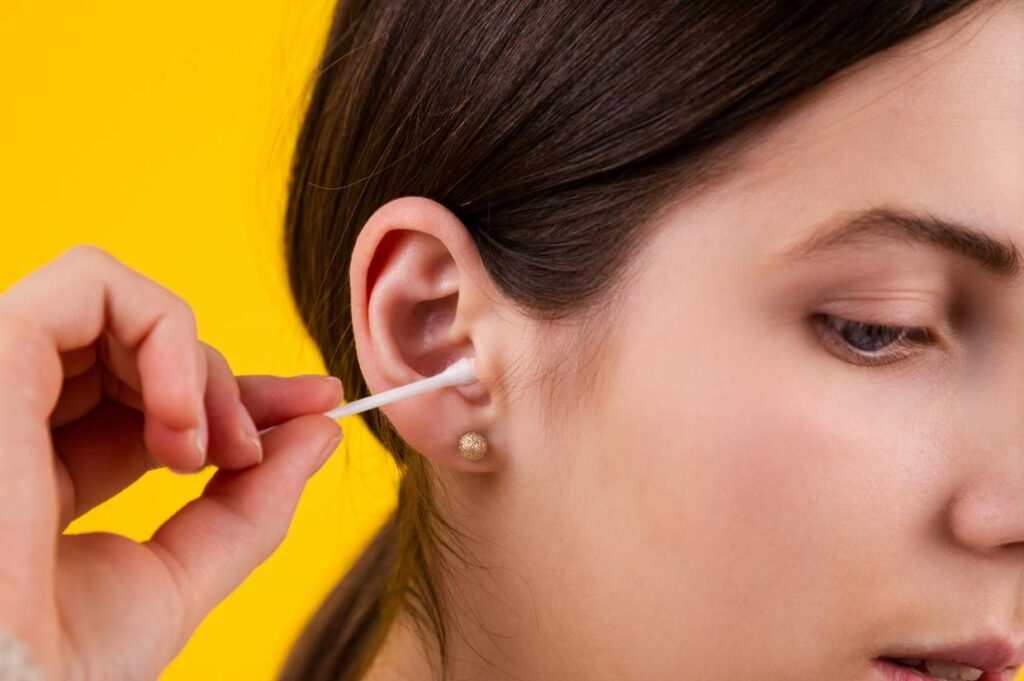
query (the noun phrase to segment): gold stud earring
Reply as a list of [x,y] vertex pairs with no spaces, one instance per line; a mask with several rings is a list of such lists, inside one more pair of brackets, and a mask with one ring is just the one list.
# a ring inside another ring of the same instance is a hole
[[458,449],[461,456],[468,461],[478,461],[487,453],[487,440],[480,433],[473,431],[465,432],[459,439],[458,444]]

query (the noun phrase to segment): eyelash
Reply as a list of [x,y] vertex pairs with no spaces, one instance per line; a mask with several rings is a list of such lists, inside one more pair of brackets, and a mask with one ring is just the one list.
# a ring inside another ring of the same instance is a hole
[[[824,343],[835,348],[842,358],[862,366],[880,366],[894,364],[904,360],[913,354],[915,347],[934,344],[934,339],[930,331],[924,327],[897,326],[863,322],[821,313],[814,316]],[[845,337],[849,332],[868,333],[869,339],[893,337],[891,341],[885,344],[882,349],[894,347],[900,348],[895,352],[879,353],[875,351],[857,350]]]

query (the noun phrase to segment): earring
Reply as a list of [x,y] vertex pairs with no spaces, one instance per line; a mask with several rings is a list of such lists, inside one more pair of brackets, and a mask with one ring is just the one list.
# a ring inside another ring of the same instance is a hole
[[465,433],[459,438],[458,445],[459,452],[462,457],[469,461],[478,461],[487,453],[487,440],[479,433],[474,431],[470,431]]

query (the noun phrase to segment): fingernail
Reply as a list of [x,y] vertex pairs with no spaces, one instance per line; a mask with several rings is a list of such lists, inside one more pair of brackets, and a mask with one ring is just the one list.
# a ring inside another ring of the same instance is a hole
[[343,433],[339,432],[327,445],[321,454],[317,464],[314,470],[314,472],[319,470],[327,461],[338,446],[343,437]]
[[205,468],[205,463],[193,469],[182,469],[171,466],[167,466],[167,469],[176,474],[184,476],[187,475],[191,475],[199,472]]
[[255,425],[248,411],[242,403],[238,400],[236,407],[243,431],[243,435],[256,449],[259,454],[259,460],[262,461],[263,453],[262,444]]
[[178,475],[190,475],[202,471],[206,465],[205,459],[202,461],[197,463],[194,468],[188,469],[168,465],[166,468],[174,473]]
[[207,452],[208,432],[208,423],[204,412],[200,416],[200,424],[197,429],[193,429],[193,435],[195,447],[199,454],[199,468],[205,465]]
[[342,384],[341,380],[337,377],[331,375],[315,374],[303,374],[292,376],[292,378],[312,378],[329,383],[331,385],[340,387]]

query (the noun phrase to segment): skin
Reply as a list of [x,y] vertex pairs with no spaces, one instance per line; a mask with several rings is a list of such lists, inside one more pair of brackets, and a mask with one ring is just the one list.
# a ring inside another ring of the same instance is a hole
[[[440,509],[467,537],[465,548],[484,569],[453,561],[449,612],[455,624],[450,642],[456,679],[667,679],[691,668],[702,678],[873,681],[872,659],[894,647],[945,646],[989,634],[1024,639],[1024,291],[1019,282],[1001,280],[961,257],[923,244],[877,239],[806,261],[785,261],[780,255],[840,213],[879,204],[916,208],[980,225],[989,235],[1024,245],[1024,3],[985,4],[833,79],[772,126],[746,151],[735,175],[669,207],[653,230],[591,348],[583,325],[543,325],[519,314],[490,282],[463,224],[442,206],[424,197],[402,197],[379,208],[359,237],[350,273],[358,358],[373,393],[428,375],[460,356],[474,356],[479,382],[382,407],[401,435],[432,461],[448,490]],[[864,365],[854,347],[815,332],[810,320],[821,312],[864,322],[927,328],[937,342],[881,349],[898,360],[886,365]],[[389,636],[367,679],[427,679],[435,662],[404,617]],[[491,450],[476,464],[459,458],[455,442],[469,429],[485,435]]]
[[[341,434],[337,423],[320,414],[342,401],[341,382],[331,377],[235,376],[221,353],[197,338],[194,314],[182,299],[95,247],[79,245],[31,273],[0,296],[0,631],[16,638],[47,679],[152,679],[177,655],[203,616],[272,553],[284,536],[304,484],[336,446]],[[196,471],[208,463],[218,467],[201,496],[185,506],[141,544],[114,533],[60,534],[70,521],[123,489],[153,467],[168,466],[180,472]],[[260,439],[255,429],[278,426]]]

